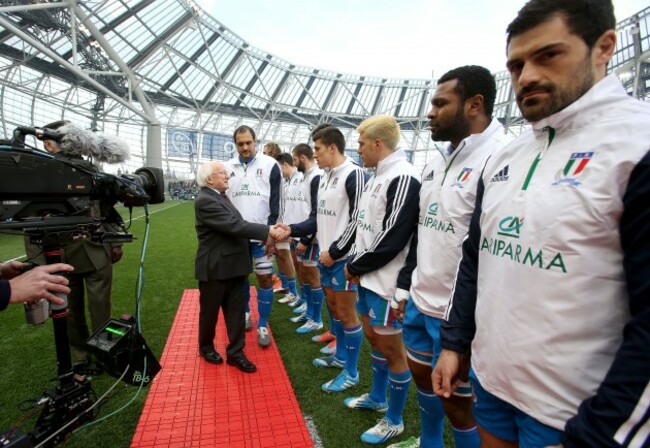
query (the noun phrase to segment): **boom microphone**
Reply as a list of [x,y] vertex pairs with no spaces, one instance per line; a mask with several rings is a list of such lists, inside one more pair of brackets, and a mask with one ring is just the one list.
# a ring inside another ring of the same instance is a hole
[[58,145],[62,153],[69,155],[80,156],[90,156],[94,160],[100,162],[105,162],[111,164],[125,162],[130,156],[130,152],[127,144],[119,139],[90,131],[80,129],[70,124],[65,125],[56,130],[61,136]]

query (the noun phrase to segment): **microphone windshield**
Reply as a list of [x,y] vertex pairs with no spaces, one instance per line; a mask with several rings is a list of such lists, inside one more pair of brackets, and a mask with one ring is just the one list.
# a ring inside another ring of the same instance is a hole
[[57,130],[62,136],[58,145],[62,152],[67,155],[80,156],[90,156],[94,160],[98,162],[103,162],[111,164],[125,162],[130,156],[130,152],[127,144],[118,138],[80,129],[71,124],[67,124]]

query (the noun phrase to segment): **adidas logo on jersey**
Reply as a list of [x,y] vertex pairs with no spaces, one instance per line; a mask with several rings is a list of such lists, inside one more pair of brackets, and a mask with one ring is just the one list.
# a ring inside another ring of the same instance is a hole
[[509,165],[507,165],[504,167],[498,172],[494,175],[490,181],[491,183],[498,182],[504,182],[509,180]]
[[339,284],[336,278],[334,276],[332,279],[332,284],[336,286],[340,285]]

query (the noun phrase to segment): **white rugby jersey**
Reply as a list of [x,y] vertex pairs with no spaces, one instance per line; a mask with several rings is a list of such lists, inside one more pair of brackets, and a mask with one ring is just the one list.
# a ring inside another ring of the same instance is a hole
[[[244,219],[249,222],[261,224],[269,224],[269,218],[272,213],[271,197],[272,193],[271,175],[273,170],[277,170],[279,176],[277,188],[282,191],[281,183],[282,179],[279,166],[274,158],[259,153],[248,163],[243,163],[238,156],[225,163],[230,176],[227,194]],[[276,220],[279,210],[279,197],[278,202],[275,206]]]
[[492,153],[512,141],[512,137],[505,134],[503,126],[494,118],[488,127],[481,133],[471,135],[462,140],[451,154],[436,153],[423,170],[419,204],[417,265],[412,274],[411,297],[419,311],[427,315],[438,318],[444,318],[461,254],[461,244],[468,230],[475,204],[478,181],[486,161]]
[[[303,180],[301,184],[302,191],[301,198],[301,216],[303,217],[303,221],[307,219],[312,211],[312,189],[311,185],[315,178],[321,176],[323,171],[316,165],[305,172]],[[317,179],[320,181],[320,178]],[[315,192],[317,193],[317,189]]]
[[[442,328],[443,347],[462,352],[472,340],[472,366],[484,389],[545,424],[566,432],[568,437],[583,441],[580,446],[613,446],[612,438],[622,445],[648,410],[648,382],[650,367],[648,352],[649,267],[648,258],[648,158],[650,147],[650,105],[630,98],[614,74],[604,78],[570,106],[540,121],[488,161],[481,180],[484,187],[481,204],[477,203],[480,221],[472,223],[461,261],[448,321]],[[625,334],[627,346],[621,346]],[[608,441],[598,438],[608,434]]]
[[303,173],[297,170],[290,178],[285,180],[285,186],[283,206],[280,218],[280,221],[287,224],[291,224],[303,221],[306,217],[303,216],[302,208],[303,198]]
[[356,231],[356,223],[358,211],[358,202],[362,192],[365,180],[363,170],[347,158],[342,164],[323,173],[321,177],[318,193],[317,224],[317,238],[322,250],[328,250],[330,255],[334,260],[338,260],[346,256],[354,242]]
[[409,242],[417,220],[419,183],[416,169],[408,161],[404,150],[397,150],[377,164],[375,174],[367,181],[360,201],[355,244],[355,253],[348,265],[349,272],[360,277],[360,285],[372,291],[387,300],[391,300],[395,292],[398,274],[403,267],[409,248]]

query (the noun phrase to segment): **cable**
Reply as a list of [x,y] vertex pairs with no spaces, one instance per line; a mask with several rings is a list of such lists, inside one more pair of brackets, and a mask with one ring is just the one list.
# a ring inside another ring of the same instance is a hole
[[103,399],[116,387],[124,377],[129,369],[130,365],[127,366],[121,376],[96,402],[87,409],[82,412],[73,419],[53,433],[46,439],[36,446],[35,448],[39,448],[72,424],[76,422],[79,418],[87,413],[93,409],[100,404]]
[[[143,387],[144,383],[145,375],[143,375],[143,378],[136,392],[132,398],[128,402],[118,409],[112,412],[101,418],[88,423],[81,426],[75,429],[72,433],[76,433],[77,431],[81,430],[105,420],[120,412],[130,405],[138,396]],[[145,357],[143,370],[146,372],[147,364]],[[126,373],[126,370],[120,378],[119,382]],[[131,366],[127,366],[127,370]],[[111,392],[110,390],[105,393]]]

